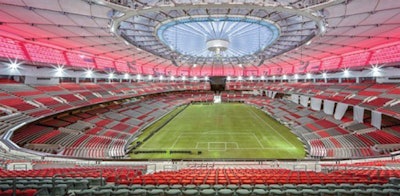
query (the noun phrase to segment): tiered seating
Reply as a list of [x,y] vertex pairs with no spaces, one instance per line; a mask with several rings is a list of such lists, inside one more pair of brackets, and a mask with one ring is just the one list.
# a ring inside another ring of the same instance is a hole
[[[299,184],[310,185],[315,184],[324,185],[333,184],[338,185],[342,183],[354,184],[359,183],[372,184],[376,183],[381,184],[390,182],[388,176],[382,175],[376,176],[376,172],[371,172],[367,170],[362,170],[350,171],[342,170],[335,172],[327,173],[308,171],[294,171],[283,169],[182,169],[177,171],[166,171],[145,175],[139,176],[133,180],[133,184],[149,185],[168,184],[180,184],[184,186],[186,185],[193,184],[198,186],[205,185],[214,185],[218,184],[224,186],[233,185],[240,186],[244,184],[251,185],[257,184],[269,186],[276,185],[279,187],[290,184],[294,187]],[[400,175],[400,174],[397,170],[392,176]],[[371,178],[369,180],[366,176]]]
[[65,65],[67,64],[66,59],[63,53],[63,51],[56,49],[51,48],[38,45],[29,43],[25,43],[24,45],[29,54],[30,57],[32,61],[37,62],[46,63],[53,64],[51,63],[56,63],[60,65]]
[[18,41],[8,38],[0,36],[0,56],[3,57],[11,59],[27,59],[26,55],[24,54],[22,49]]

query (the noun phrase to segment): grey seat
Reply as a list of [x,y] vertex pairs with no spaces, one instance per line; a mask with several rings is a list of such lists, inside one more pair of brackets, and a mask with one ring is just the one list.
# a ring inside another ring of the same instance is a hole
[[301,189],[301,191],[303,194],[303,196],[315,196],[320,195],[320,192],[312,189],[304,188],[305,189]]
[[133,189],[135,190],[131,190],[129,193],[130,196],[145,196],[147,195],[147,191],[144,189]]
[[354,192],[350,190],[342,189],[336,189],[334,190],[338,196],[354,196]]
[[217,185],[213,185],[213,189],[216,191],[220,190],[221,189],[225,188],[225,186],[221,184],[215,184]]
[[[287,194],[285,195],[292,196],[297,196],[295,195],[299,196],[304,194],[303,193],[302,191],[299,191],[295,189],[288,189],[284,191],[281,191]],[[272,192],[279,191],[277,190],[272,190],[274,191],[270,191]],[[274,192],[273,195],[276,195]],[[280,195],[282,194],[277,194]]]
[[161,184],[157,186],[157,189],[161,189],[165,191],[165,190],[169,189],[169,185],[165,184]]
[[266,185],[262,184],[255,184],[254,187],[254,189],[262,189],[266,190],[268,187]]
[[315,190],[327,189],[325,185],[319,184],[312,184],[311,187],[314,191]]
[[170,189],[178,189],[182,190],[182,187],[184,187],[180,184],[172,184],[174,185],[170,186]]
[[110,196],[128,196],[129,192],[129,190],[127,189],[121,189],[114,191],[110,193]]
[[234,191],[230,189],[222,189],[218,190],[218,195],[225,196],[232,196],[234,193]]
[[281,185],[277,184],[271,184],[268,186],[269,190],[281,190],[282,189]]
[[329,183],[325,185],[326,188],[330,190],[340,189],[342,188],[338,186],[338,185],[330,183]]
[[166,191],[165,190],[165,195],[168,196],[180,196],[182,194],[180,189],[170,189]]
[[268,191],[267,191],[263,189],[254,189],[253,192],[254,195],[259,196],[264,196],[268,195]]
[[195,189],[187,189],[183,191],[182,190],[182,195],[187,196],[193,196],[198,195],[199,192]]
[[88,177],[86,178],[89,182],[90,186],[102,186],[106,184],[105,178],[95,177],[97,178],[93,177]]
[[198,188],[200,191],[205,189],[209,189],[212,187],[210,185],[206,184],[202,184],[198,186]]
[[138,189],[142,189],[142,185],[138,184],[132,184],[131,186],[130,184],[130,189],[133,190]]
[[250,190],[246,189],[237,189],[235,192],[237,196],[247,196],[251,195],[252,192]]
[[350,190],[355,193],[353,194],[356,196],[370,196],[372,195],[372,191],[369,190],[355,189]]
[[52,190],[53,194],[58,195],[65,195],[67,192],[67,184],[59,184],[55,185],[55,187],[52,187]]
[[239,188],[237,185],[233,184],[230,184],[225,187],[228,189],[232,189],[230,190],[234,191]]
[[88,189],[89,187],[89,181],[87,179],[83,179],[81,180],[75,180],[74,183],[74,188],[77,189]]
[[246,189],[252,191],[253,190],[253,186],[249,184],[244,184],[240,185],[241,190],[242,189]]
[[110,196],[112,191],[113,190],[107,189],[101,189],[103,190],[93,191],[93,194],[91,195],[96,196]]
[[149,191],[148,190],[147,195],[150,196],[163,196],[164,194],[164,190],[160,189],[153,189]]
[[215,191],[214,189],[204,189],[200,191],[200,195],[203,196],[214,196],[216,192]]
[[154,185],[147,184],[149,185],[145,185],[143,188],[147,190],[148,191],[149,191],[156,188]]
[[130,188],[130,186],[124,184],[120,184],[120,185],[115,186],[114,190],[118,190],[127,189],[129,190]]
[[297,189],[297,187],[293,184],[283,184],[282,187],[283,190],[292,189]]
[[88,190],[74,191],[75,196],[92,196],[93,192],[93,190],[87,189]]
[[188,184],[184,186],[185,191],[187,189],[197,189],[197,186],[194,184]]
[[334,190],[324,189],[319,189],[318,192],[319,192],[321,196],[336,196],[336,192]]
[[278,189],[272,189],[269,191],[269,195],[274,196],[282,195],[286,195],[286,192],[282,191]]

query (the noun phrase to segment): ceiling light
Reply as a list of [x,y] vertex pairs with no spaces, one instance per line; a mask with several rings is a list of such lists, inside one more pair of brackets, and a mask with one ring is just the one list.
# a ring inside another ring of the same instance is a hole
[[181,78],[183,81],[187,79],[186,78],[185,76],[181,76],[183,77]]
[[240,76],[239,75],[238,80],[242,80],[242,76]]
[[91,69],[87,69],[85,72],[87,77],[91,77],[93,74],[93,70]]
[[207,76],[205,76],[205,80],[209,80],[209,77]]
[[138,73],[136,77],[138,81],[139,80],[141,79],[141,75],[139,74]]
[[197,64],[193,64],[193,67],[197,67]]
[[227,80],[231,80],[231,76],[227,76]]
[[348,69],[347,68],[343,70],[343,75],[346,77],[348,77],[350,73]]
[[372,65],[371,70],[373,71],[371,72],[377,73],[381,71],[381,67],[378,65]]
[[163,76],[161,74],[159,77],[159,80],[163,80]]
[[124,74],[124,79],[127,79],[131,76],[127,73]]
[[298,79],[299,75],[298,77],[298,74],[295,74],[294,77],[296,79]]
[[151,80],[152,80],[153,76],[152,75],[148,75],[148,79]]
[[112,72],[110,72],[108,76],[109,80],[110,79],[114,78],[114,73]]
[[312,74],[311,73],[307,73],[306,76],[309,80],[312,76]]
[[13,61],[15,62],[10,62],[9,67],[11,70],[15,70],[19,68],[20,63],[17,62],[17,60]]
[[249,79],[252,80],[253,80],[253,76],[250,76]]
[[192,79],[197,80],[198,79],[197,76],[193,76],[195,77]]
[[174,76],[170,76],[170,80],[174,80],[175,79]]
[[327,73],[325,72],[322,73],[323,78],[327,78]]
[[265,76],[261,76],[261,80],[265,80]]
[[243,67],[243,65],[241,64],[238,65],[239,67]]
[[285,75],[287,74],[283,75],[283,79],[287,79],[287,75]]
[[63,76],[64,70],[64,66],[62,65],[58,65],[56,68],[55,66],[56,76]]

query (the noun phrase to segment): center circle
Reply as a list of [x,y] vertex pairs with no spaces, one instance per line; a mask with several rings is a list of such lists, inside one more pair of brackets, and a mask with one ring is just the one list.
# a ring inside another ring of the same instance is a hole
[[181,55],[196,57],[213,57],[217,55],[224,57],[240,57],[250,55],[256,55],[261,52],[267,47],[273,44],[280,37],[280,27],[271,21],[255,17],[233,16],[197,16],[195,17],[185,17],[177,18],[165,21],[156,26],[155,31],[156,36],[160,41],[174,52]]

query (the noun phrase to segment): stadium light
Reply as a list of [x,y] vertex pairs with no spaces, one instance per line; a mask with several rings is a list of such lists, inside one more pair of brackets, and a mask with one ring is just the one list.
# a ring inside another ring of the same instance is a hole
[[197,76],[194,76],[193,80],[194,78],[194,80],[198,80]]
[[182,81],[186,80],[186,78],[187,77],[183,76],[181,78]]
[[311,73],[307,73],[306,76],[307,79],[311,79],[312,75]]
[[127,73],[124,74],[124,79],[127,79],[131,76]]
[[323,78],[327,78],[327,73],[325,72],[322,73]]
[[64,66],[62,65],[57,65],[55,68],[55,75],[58,76],[63,76],[64,74]]
[[243,67],[243,65],[241,64],[238,65],[239,67]]
[[287,75],[285,73],[283,76],[283,79],[287,79]]
[[231,76],[227,76],[227,79],[228,81],[231,80]]
[[161,74],[159,77],[159,80],[163,80],[163,76]]
[[253,76],[250,76],[249,79],[252,80],[253,80]]
[[110,72],[108,76],[109,80],[110,79],[114,78],[114,73],[112,72]]
[[265,80],[265,76],[261,76],[261,80]]
[[209,80],[209,77],[207,76],[204,77],[205,80]]
[[295,74],[294,77],[296,79],[300,78],[299,77],[298,74]]
[[138,79],[136,80],[141,80],[141,75],[139,74],[137,74],[136,78]]
[[91,77],[93,74],[93,70],[89,68],[89,69],[86,70],[85,73],[87,77]]
[[238,78],[238,80],[242,80],[242,76],[238,76],[237,80]]
[[152,75],[148,75],[148,79],[151,80],[152,80],[153,76]]
[[349,70],[347,68],[343,70],[343,75],[346,77],[348,77],[350,74]]
[[11,61],[9,64],[9,68],[12,70],[16,70],[19,69],[20,63],[18,63],[17,58],[15,61]]
[[379,73],[381,71],[381,67],[378,65],[371,65],[371,71],[374,73]]
[[174,80],[175,79],[174,76],[170,76],[170,80]]
[[197,67],[197,64],[193,64],[193,67]]

